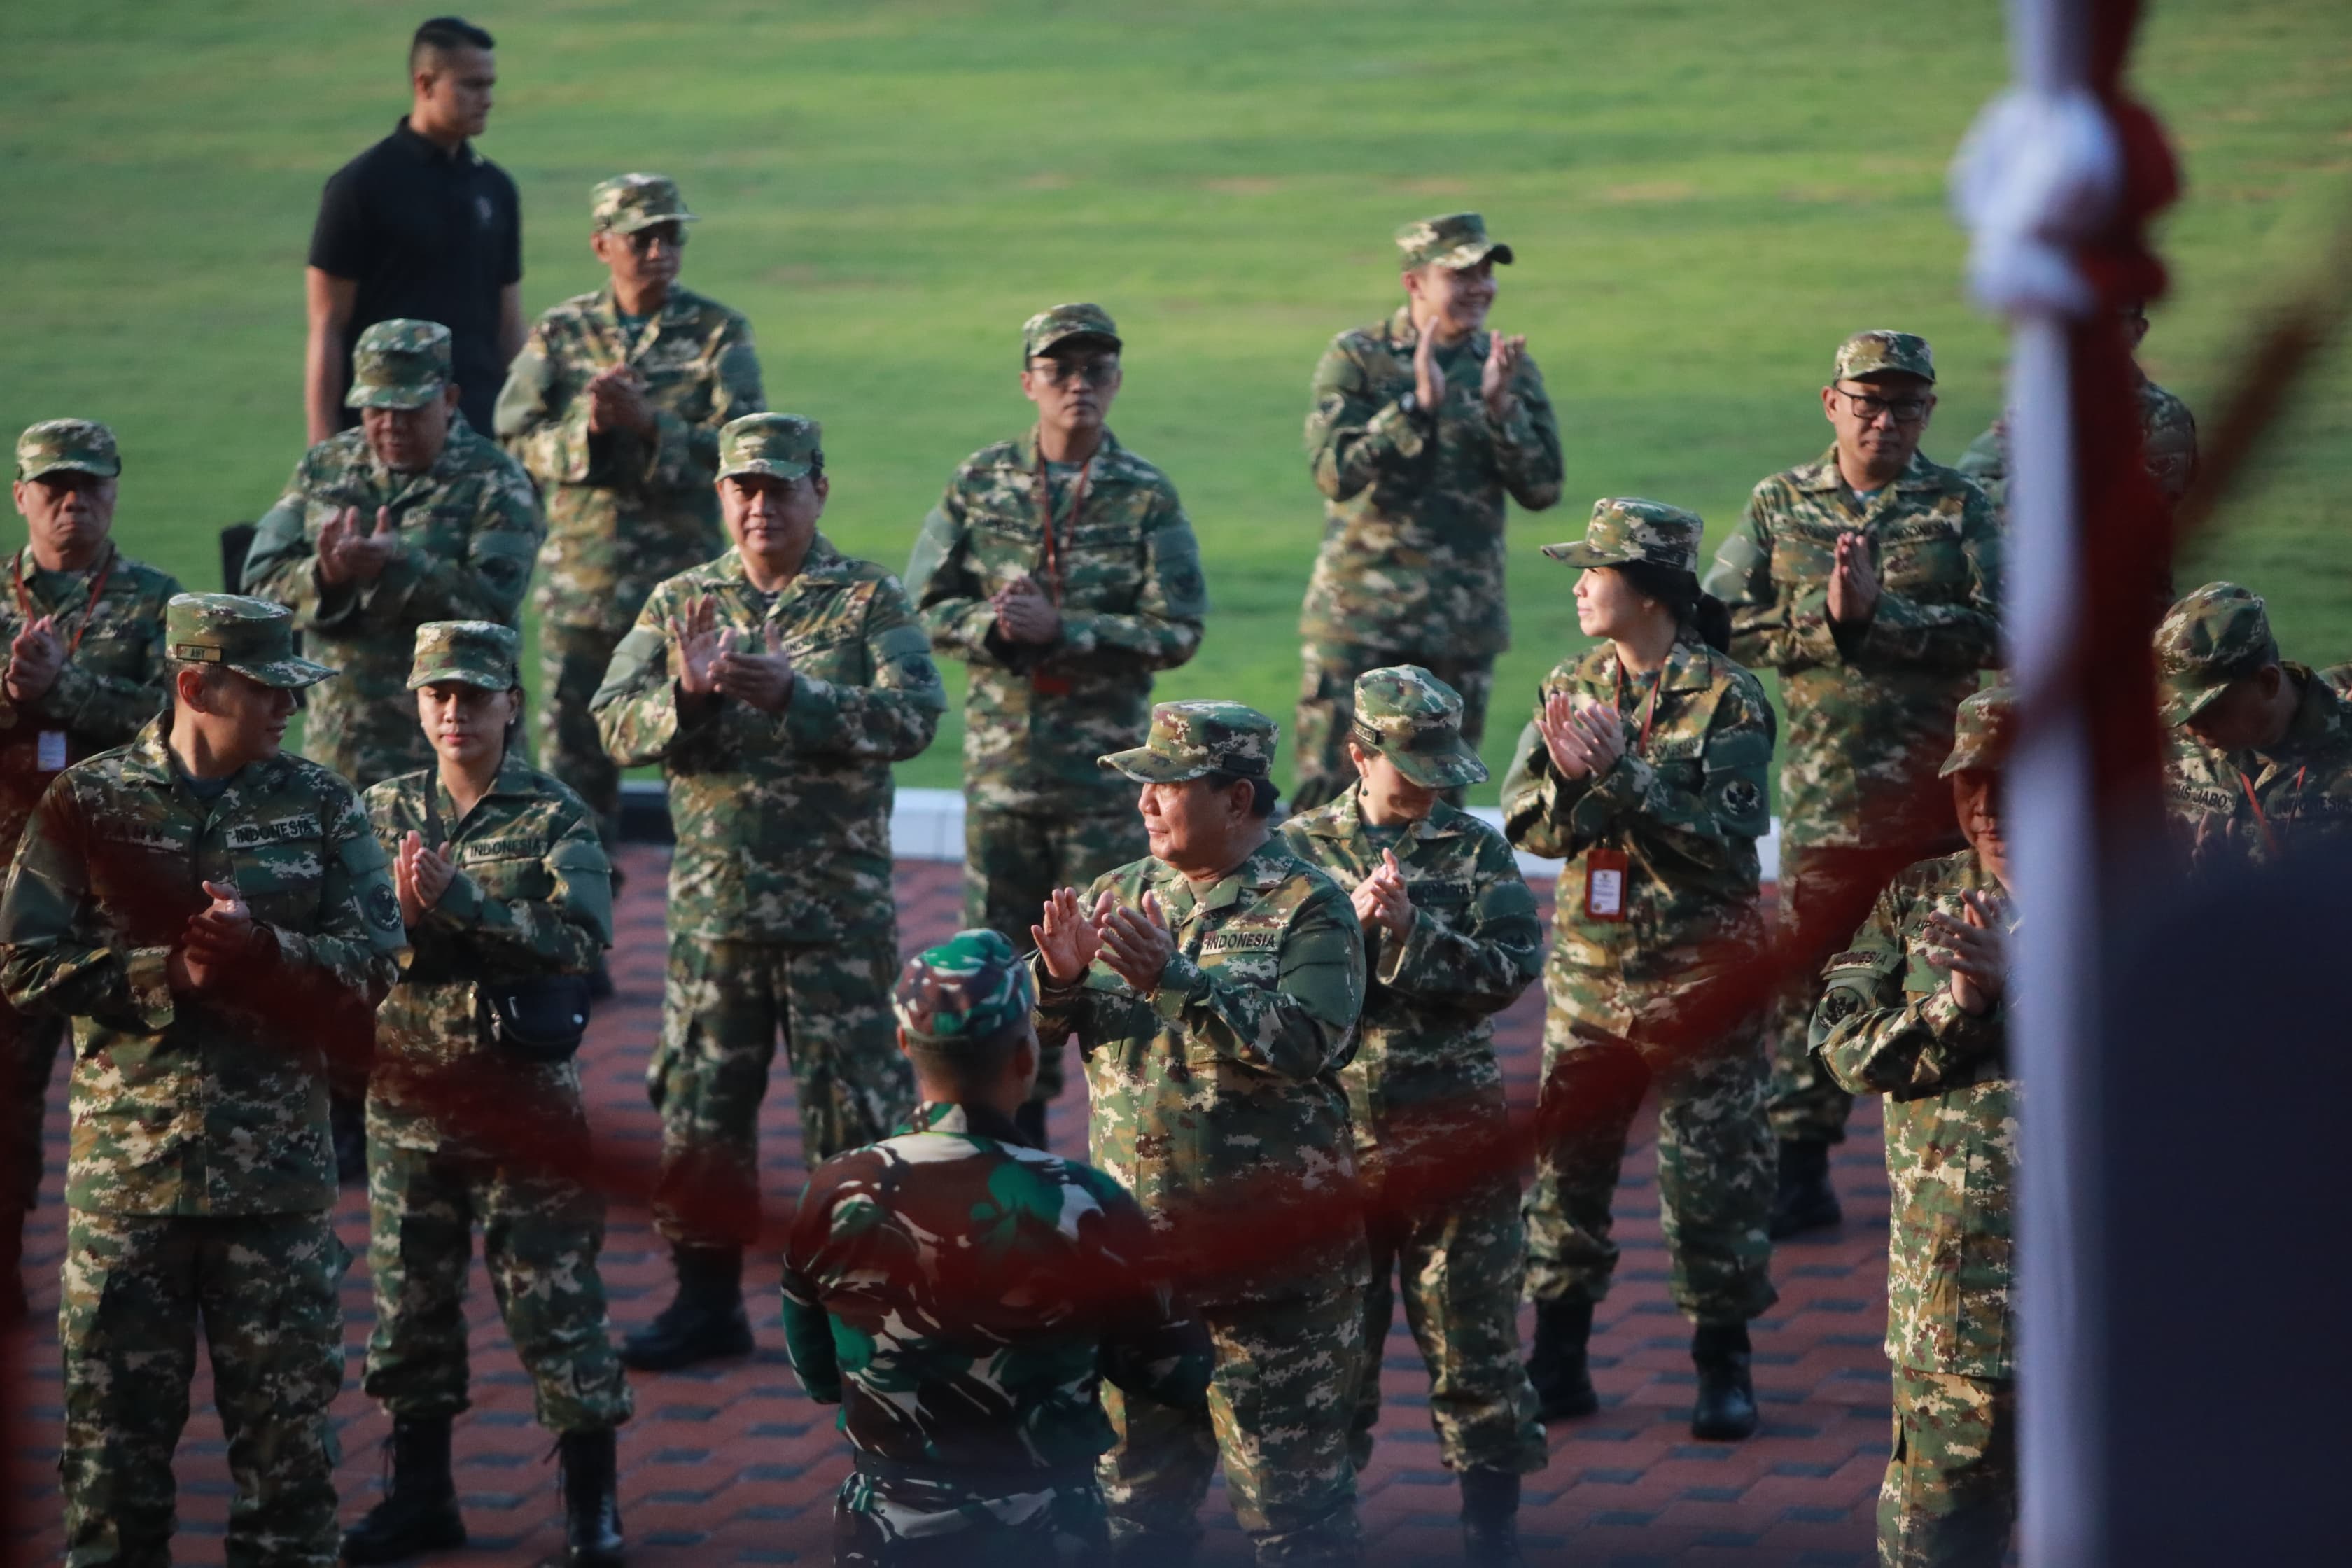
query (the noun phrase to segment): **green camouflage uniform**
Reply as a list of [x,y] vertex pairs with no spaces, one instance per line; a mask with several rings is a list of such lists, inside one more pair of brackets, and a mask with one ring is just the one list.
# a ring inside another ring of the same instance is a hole
[[[162,654],[164,605],[181,588],[173,577],[122,555],[109,542],[89,570],[72,576],[40,569],[27,548],[14,555],[8,573],[15,591],[0,604],[0,647],[47,616],[70,652],[51,688],[35,701],[19,705],[0,688],[0,859],[11,859],[40,794],[64,766],[131,740],[162,706],[167,688]],[[0,1266],[16,1272],[23,1211],[36,1206],[43,1167],[43,1125],[56,1056],[68,1032],[62,1018],[26,1018],[0,999],[0,1082],[16,1088],[6,1124],[16,1142],[0,1179],[16,1190],[0,1190],[0,1226],[7,1227],[8,1244],[0,1252]],[[65,418],[35,424],[21,435],[16,447],[16,478],[26,481],[63,468],[112,478],[121,470],[114,437],[103,424]]]
[[[836,1498],[835,1563],[1099,1562],[1108,1541],[1094,1463],[1114,1440],[1097,1393],[1105,1376],[1141,1398],[1192,1409],[1203,1404],[1210,1369],[1206,1333],[1153,1275],[1150,1228],[1132,1197],[1103,1172],[1027,1146],[1009,1118],[983,1103],[925,1102],[893,1137],[835,1157],[811,1173],[784,1253],[784,1327],[795,1373],[814,1400],[836,1405],[856,1463]],[[940,1056],[1027,1024],[1036,993],[1012,943],[992,931],[971,931],[909,960],[893,999],[907,1040]]]
[[[2276,865],[2291,860],[2297,849],[2352,839],[2352,702],[2305,665],[2281,661],[2263,599],[2236,584],[2217,583],[2202,586],[2173,606],[2155,636],[2163,721],[2171,729],[2172,747],[2167,768],[2168,805],[2197,868],[2209,869],[2230,864]],[[2182,727],[2231,683],[2275,663],[2299,692],[2299,702],[2283,739],[2271,747],[2222,754]]]
[[[1843,906],[1859,910],[1893,866],[1956,840],[1947,795],[1932,784],[1959,702],[2000,658],[2000,540],[1993,508],[1966,478],[1917,454],[1901,477],[1864,500],[1845,485],[1833,445],[1818,461],[1768,478],[1755,488],[1741,524],[1722,545],[1706,584],[1733,613],[1732,656],[1751,669],[1777,669],[1788,727],[1780,774],[1780,909],[1787,921],[1817,921]],[[1827,928],[1785,991],[1773,1026],[1774,1058],[1769,1110],[1776,1134],[1788,1141],[1842,1142],[1852,1099],[1823,1075],[1808,1050],[1809,1019],[1818,997],[1817,968],[1843,934]],[[1883,590],[1871,623],[1859,630],[1832,627],[1825,605],[1837,538],[1851,532],[1869,538],[1876,552]],[[1913,335],[1873,331],[1848,340],[1836,354],[1833,381],[1897,371],[1934,378],[1928,344]]]
[[[1184,664],[1199,647],[1207,605],[1196,540],[1173,487],[1158,468],[1122,447],[1108,430],[1081,474],[1045,474],[1055,520],[1052,549],[1044,536],[1037,433],[982,449],[961,467],[926,521],[908,567],[907,584],[936,651],[971,665],[964,736],[965,923],[997,930],[1020,947],[1054,889],[1078,886],[1147,852],[1132,788],[1096,765],[1097,756],[1138,744],[1148,728],[1153,672]],[[1053,593],[1064,617],[1061,639],[1047,648],[1009,643],[999,637],[990,596],[1025,574]],[[1109,317],[1092,306],[1058,306],[1024,325],[1024,349],[1032,359],[1073,338],[1118,341]],[[1054,1099],[1063,1085],[1059,1048],[1041,1060],[1037,1098]],[[1081,490],[1077,512],[1069,504],[1074,484]]]
[[[541,761],[591,803],[608,847],[617,842],[620,774],[604,749],[589,705],[616,647],[656,584],[721,554],[728,546],[714,491],[719,429],[733,419],[766,407],[751,326],[739,312],[676,286],[657,314],[642,321],[619,315],[611,287],[565,300],[542,315],[510,368],[496,410],[496,435],[539,484],[547,524],[536,589],[541,655],[537,724]],[[692,222],[672,181],[657,174],[628,174],[599,184],[592,197],[595,229],[625,236],[658,224]],[[604,371],[625,366],[635,372],[657,423],[656,434],[591,433],[587,384]]]
[[[754,588],[737,551],[656,586],[592,704],[608,751],[624,766],[662,763],[677,838],[668,882],[669,954],[662,1039],[648,1069],[648,1091],[664,1121],[663,1170],[656,1215],[664,1235],[685,1245],[748,1245],[758,1233],[757,1119],[780,1030],[795,1076],[805,1156],[811,1164],[883,1135],[912,1103],[911,1078],[893,1042],[887,1000],[898,962],[889,826],[893,792],[890,763],[918,755],[932,740],[946,699],[925,637],[897,580],[877,564],[844,556],[818,532],[797,575],[773,596]],[[716,602],[718,626],[758,642],[777,632],[797,671],[785,710],[771,715],[722,695],[681,704],[672,674],[668,623],[706,595]],[[821,458],[816,423],[781,414],[740,419],[722,433],[722,475],[756,472],[797,479]],[[671,1200],[693,1192],[700,1215],[691,1224]]]
[[[426,472],[395,474],[376,458],[361,426],[346,430],[312,447],[298,466],[285,493],[258,523],[243,574],[246,592],[289,606],[317,651],[340,667],[341,676],[310,694],[304,733],[305,752],[362,787],[434,761],[404,688],[416,626],[432,620],[479,618],[516,626],[542,530],[536,497],[521,468],[456,415],[438,458]],[[449,376],[449,334],[438,324],[394,320],[369,327],[355,349],[352,406],[414,407],[439,395]],[[317,574],[316,542],[321,529],[346,508],[357,508],[362,531],[373,532],[378,508],[389,508],[403,539],[402,550],[373,582],[323,587]]]
[[[556,1434],[612,1428],[631,1414],[631,1394],[610,1342],[598,1258],[604,1237],[604,1198],[536,1160],[530,1151],[559,1145],[577,1158],[588,1136],[575,1063],[521,1061],[487,1044],[476,1017],[476,984],[589,972],[612,939],[609,865],[586,805],[565,785],[509,753],[483,797],[461,818],[436,768],[387,780],[367,791],[363,802],[387,856],[414,830],[433,849],[447,843],[457,870],[450,887],[409,934],[415,958],[378,1015],[374,1064],[367,1096],[371,1266],[376,1310],[362,1386],[394,1416],[446,1419],[469,1406],[465,1292],[477,1220],[501,1315],[535,1386],[538,1420]],[[412,689],[445,680],[503,690],[520,682],[520,637],[508,627],[481,623],[431,623],[419,629]],[[467,1107],[486,1108],[487,1125],[467,1125]]]
[[[1304,674],[1296,721],[1297,763],[1293,808],[1304,811],[1336,796],[1353,780],[1346,752],[1354,680],[1370,668],[1413,662],[1430,669],[1463,695],[1465,738],[1475,748],[1483,736],[1495,659],[1507,646],[1506,494],[1531,511],[1549,508],[1560,498],[1563,458],[1556,419],[1533,358],[1522,358],[1513,382],[1510,418],[1496,424],[1479,393],[1493,334],[1482,330],[1435,356],[1446,390],[1438,409],[1407,406],[1419,337],[1407,305],[1385,321],[1339,335],[1318,363],[1305,437],[1313,476],[1328,504],[1323,541],[1301,613]],[[1489,241],[1478,214],[1459,214],[1408,225],[1397,236],[1406,268],[1512,261],[1510,247]]]
[[[25,835],[0,912],[0,984],[20,1009],[78,1019],[59,1336],[64,1358],[63,1475],[68,1563],[167,1563],[173,1523],[173,1454],[186,1417],[201,1317],[236,1490],[226,1548],[231,1563],[328,1564],[336,1559],[336,1437],[327,1415],[343,1370],[339,1283],[349,1258],[330,1223],[336,1189],[320,1037],[325,1018],[363,1016],[393,984],[404,943],[391,875],[351,786],[316,764],[287,754],[248,764],[207,805],[167,751],[167,713],[127,745],[67,769],[45,794]],[[291,626],[282,609],[226,595],[181,595],[168,606],[168,651],[174,659],[219,664],[270,686],[300,687],[330,672],[291,655]],[[256,947],[198,995],[173,992],[169,955],[205,899],[201,880],[234,882],[252,911]]]
[[[1360,1472],[1370,1461],[1380,1407],[1379,1368],[1392,1310],[1391,1272],[1402,1279],[1408,1321],[1431,1378],[1430,1412],[1447,1468],[1535,1472],[1547,1463],[1544,1432],[1521,1359],[1517,1319],[1527,1265],[1516,1172],[1501,1167],[1442,1203],[1414,1202],[1414,1193],[1446,1184],[1466,1149],[1500,1147],[1509,1137],[1502,1072],[1493,1051],[1493,1014],[1512,1004],[1542,970],[1543,932],[1535,900],[1500,833],[1440,800],[1423,819],[1377,827],[1364,822],[1359,788],[1327,805],[1285,824],[1287,846],[1350,893],[1393,852],[1406,879],[1413,929],[1401,941],[1377,923],[1363,926],[1370,978],[1356,1054],[1339,1076],[1349,1096],[1356,1159],[1366,1193],[1371,1268],[1366,1297],[1366,1362],[1355,1408],[1350,1456]],[[1460,736],[1461,699],[1423,669],[1408,667],[1367,672],[1354,690],[1355,735],[1418,784],[1437,790],[1484,782],[1487,772]]]
[[[1273,837],[1219,882],[1200,889],[1165,863],[1148,858],[1099,878],[1083,895],[1088,909],[1103,890],[1128,908],[1156,893],[1177,947],[1151,995],[1139,995],[1101,959],[1076,985],[1056,989],[1038,959],[1040,1040],[1076,1035],[1089,1079],[1091,1160],[1132,1191],[1157,1229],[1177,1232],[1187,1289],[1209,1326],[1216,1360],[1206,1415],[1103,1393],[1120,1440],[1101,1468],[1115,1537],[1197,1541],[1197,1512],[1221,1456],[1234,1511],[1264,1563],[1351,1560],[1359,1535],[1348,1434],[1363,1347],[1361,1290],[1369,1266],[1357,1205],[1346,1094],[1338,1078],[1351,1051],[1366,980],[1360,932],[1349,897]],[[1276,726],[1263,715],[1234,702],[1183,702],[1156,706],[1145,745],[1102,759],[1135,782],[1174,782],[1218,773],[1270,777]],[[1223,1257],[1227,1242],[1239,1242],[1244,1258]]]
[[[1519,850],[1566,860],[1556,891],[1554,943],[1546,968],[1545,1074],[1538,1108],[1546,1136],[1527,1208],[1531,1298],[1598,1303],[1606,1295],[1621,1249],[1611,1238],[1611,1208],[1629,1127],[1646,1090],[1657,1089],[1660,1224],[1671,1257],[1673,1300],[1701,1325],[1742,1325],[1775,1301],[1766,1230],[1777,1162],[1762,1104],[1767,1072],[1757,1027],[1745,1022],[1704,1045],[1673,1039],[1690,1005],[1727,972],[1759,958],[1763,942],[1756,839],[1767,827],[1766,784],[1776,725],[1757,679],[1687,634],[1654,676],[1627,673],[1609,641],[1560,664],[1543,681],[1537,706],[1555,691],[1620,715],[1626,751],[1600,779],[1563,777],[1532,721],[1523,733],[1501,793],[1508,838]],[[1585,542],[1547,546],[1544,553],[1586,569],[1643,560],[1688,572],[1695,563],[1702,525],[1696,515],[1649,500],[1607,499],[1596,504]],[[1587,904],[1597,856],[1622,856],[1621,921],[1596,917]]]
[[[1885,1094],[1886,1162],[1891,1190],[1886,1352],[1893,1365],[1894,1440],[1878,1505],[1880,1560],[1888,1568],[2000,1563],[2016,1510],[2012,1222],[2017,1094],[2006,1058],[2005,1008],[1973,1016],[1953,1003],[1946,975],[1921,954],[1938,945],[1926,921],[1931,911],[1963,919],[1965,892],[2007,901],[2004,890],[1971,849],[1911,866],[1884,892],[1848,950],[1831,960],[1813,1026],[1816,1053],[1832,1077],[1853,1092]],[[2014,699],[1995,688],[1969,700],[1959,711],[1957,743],[1945,772],[2000,765]]]

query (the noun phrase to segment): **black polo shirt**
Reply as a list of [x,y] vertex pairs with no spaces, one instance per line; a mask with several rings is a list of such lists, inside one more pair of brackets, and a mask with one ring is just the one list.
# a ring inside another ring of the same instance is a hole
[[[450,153],[411,129],[404,115],[390,135],[342,167],[326,183],[310,247],[309,265],[331,275],[358,282],[357,301],[344,337],[346,390],[351,352],[364,328],[383,320],[406,318],[438,321],[452,330],[455,370],[466,417],[487,436],[507,367],[497,349],[500,291],[521,278],[519,195],[510,177],[465,142]],[[345,409],[344,426],[357,423],[356,411]]]

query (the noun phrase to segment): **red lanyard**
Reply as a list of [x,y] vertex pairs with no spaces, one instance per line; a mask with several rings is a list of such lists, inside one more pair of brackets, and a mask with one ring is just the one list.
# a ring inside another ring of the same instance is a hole
[[[106,558],[93,575],[89,595],[79,622],[68,647],[67,658],[71,658],[78,651],[79,644],[93,616],[94,609],[107,584],[118,552],[110,546]],[[12,560],[12,586],[19,612],[28,625],[33,618],[31,598],[25,584],[22,566],[25,551],[20,550]]]
[[[1034,480],[1043,540],[1043,566],[1049,594],[1057,609],[1062,602],[1062,584],[1058,566],[1056,540],[1047,465],[1041,444]],[[1069,531],[1074,534],[1079,524],[1089,487],[1091,460],[1079,466],[1079,472],[1074,482],[1068,524]]]
[[[1658,693],[1663,685],[1664,668],[1656,671],[1643,705],[1638,737],[1634,748],[1636,754],[1645,753],[1652,729]],[[1615,707],[1619,715],[1622,718],[1626,682],[1622,658],[1616,669]]]
[[[2269,855],[2275,860],[2279,854],[2279,846],[2273,830],[2248,774],[2242,768],[2237,774]],[[2298,770],[2294,786],[2299,790],[2308,767]]]

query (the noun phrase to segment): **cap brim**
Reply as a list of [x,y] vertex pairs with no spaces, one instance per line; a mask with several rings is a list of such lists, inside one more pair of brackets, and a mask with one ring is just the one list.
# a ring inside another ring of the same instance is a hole
[[66,458],[49,462],[22,477],[26,480],[35,480],[51,473],[62,471],[82,472],[103,478],[118,478],[121,469],[119,459],[110,464],[97,459]]
[[1906,375],[1933,385],[1937,382],[1933,371],[1892,364],[1884,364],[1866,371],[1843,373],[1834,379],[1870,382],[1890,375]]
[[1540,546],[1540,554],[1575,567],[1584,568],[1628,564],[1637,558],[1632,555],[1615,553],[1595,548],[1582,540]]
[[1499,265],[1510,265],[1516,260],[1512,247],[1505,243],[1487,241],[1458,247],[1433,259],[1434,264],[1455,269],[1470,268],[1490,259]]
[[424,406],[440,396],[447,384],[442,381],[422,385],[363,387],[355,384],[346,396],[346,406],[355,408],[373,407],[404,410]]
[[296,656],[259,664],[225,663],[225,668],[266,686],[280,689],[296,689],[306,688],[340,674],[340,670]]
[[1145,745],[1097,757],[1098,765],[1112,770],[1137,783],[1176,783],[1206,776],[1214,770],[1207,763],[1182,763]]
[[478,668],[452,665],[445,665],[412,673],[406,683],[407,689],[414,691],[432,684],[457,684],[490,691],[504,691],[520,684],[520,680]]
[[625,235],[665,223],[688,224],[699,221],[698,216],[688,212],[681,211],[668,214],[637,216],[624,220],[612,222],[604,226],[604,231]]
[[1444,752],[1412,752],[1383,748],[1381,753],[1408,780],[1423,788],[1450,789],[1487,782],[1489,770],[1465,742],[1457,742],[1453,749]]
[[1939,769],[1938,777],[1948,777],[1964,771],[1999,772],[2003,761],[1994,753],[1996,749],[1981,744],[1966,747],[1957,747]]
[[1106,343],[1115,352],[1123,351],[1123,340],[1115,334],[1090,328],[1077,328],[1046,335],[1027,350],[1028,357],[1034,358],[1049,353],[1057,347],[1073,342],[1090,341]]
[[813,471],[813,465],[804,462],[768,459],[760,459],[723,468],[716,477],[719,479],[751,475],[758,475],[787,480],[805,477]]
[[2162,716],[2167,728],[2177,728],[2187,723],[2212,703],[2231,685],[2231,679],[2225,679],[2213,684],[2183,692],[2167,692],[2162,704]]

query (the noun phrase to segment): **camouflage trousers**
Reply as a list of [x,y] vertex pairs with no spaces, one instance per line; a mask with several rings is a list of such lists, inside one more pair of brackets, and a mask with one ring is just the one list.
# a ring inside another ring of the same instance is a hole
[[[357,693],[343,677],[323,681],[306,691],[302,754],[337,773],[362,791],[383,780],[432,764],[436,757],[420,724],[413,695],[403,691],[374,700]],[[329,664],[337,662],[338,644],[323,640],[309,655]]]
[[[1354,714],[1354,683],[1370,669],[1404,663],[1419,664],[1453,687],[1463,698],[1462,734],[1475,750],[1482,739],[1493,683],[1493,656],[1467,658],[1444,654],[1310,640],[1303,644],[1301,692],[1294,723],[1295,781],[1288,807],[1293,816],[1315,808],[1345,793],[1357,777],[1346,748]],[[1464,790],[1446,791],[1444,798],[1457,806],[1463,804]]]
[[1360,1548],[1354,1468],[1348,1454],[1352,1397],[1365,1352],[1360,1282],[1353,1274],[1323,1278],[1307,1294],[1277,1301],[1202,1305],[1199,1310],[1211,1336],[1213,1363],[1206,1411],[1186,1411],[1130,1395],[1107,1384],[1101,1396],[1119,1438],[1099,1468],[1114,1541],[1148,1537],[1187,1547],[1203,1533],[1197,1516],[1221,1458],[1233,1511],[1254,1542],[1259,1563],[1353,1563]]
[[889,998],[898,966],[894,926],[827,944],[740,942],[674,935],[670,942],[662,1037],[647,1071],[648,1093],[664,1123],[661,1165],[653,1207],[656,1227],[673,1243],[703,1247],[750,1246],[760,1230],[759,1120],[780,1035],[795,1079],[804,1162],[809,1165],[883,1137],[911,1110],[915,1099],[910,1068],[898,1049]]
[[[603,1196],[545,1171],[454,1146],[432,1150],[401,1146],[392,1127],[371,1117],[368,1159],[371,1231],[368,1249],[376,1309],[361,1386],[395,1416],[445,1418],[468,1408],[468,1327],[464,1309],[475,1223],[482,1226],[484,1262],[503,1321],[533,1385],[538,1423],[555,1434],[607,1429],[626,1420],[634,1409],[629,1386],[609,1337],[605,1295],[597,1263],[604,1231]],[[585,1138],[575,1107],[554,1136]]]
[[1734,1326],[1763,1313],[1778,1298],[1769,1276],[1769,1212],[1776,1186],[1777,1153],[1763,1110],[1766,1068],[1761,1047],[1752,1030],[1712,1051],[1664,1061],[1629,1041],[1580,1026],[1556,1002],[1547,1009],[1544,1077],[1538,1103],[1540,1142],[1537,1178],[1525,1201],[1529,1258],[1528,1294],[1533,1300],[1601,1301],[1607,1293],[1621,1250],[1612,1239],[1612,1206],[1630,1129],[1646,1093],[1654,1086],[1658,1098],[1658,1179],[1661,1227],[1671,1262],[1670,1294],[1676,1306],[1702,1325]]
[[[12,1092],[1,1132],[9,1140],[0,1163],[0,1268],[14,1272],[20,1268],[25,1215],[37,1205],[46,1159],[44,1138],[49,1089],[58,1054],[69,1033],[65,1018],[26,1016],[0,997],[0,1081]],[[0,1301],[7,1299],[11,1287],[0,1283]]]
[[[963,924],[995,930],[1024,953],[1034,946],[1030,931],[1049,895],[1059,887],[1085,888],[1102,873],[1143,858],[1149,852],[1140,816],[1132,799],[1123,799],[1115,811],[1063,814],[966,807]],[[1033,1099],[1042,1102],[1057,1098],[1065,1086],[1064,1052],[1059,1044],[1042,1050]]]
[[1108,1555],[1109,1542],[1103,1499],[1092,1476],[1008,1493],[877,1478],[862,1465],[846,1477],[835,1500],[834,1559],[836,1568],[1099,1568]]
[[542,619],[540,628],[540,679],[536,692],[539,767],[570,785],[593,811],[608,853],[620,843],[619,823],[621,772],[605,750],[589,706],[625,631],[607,631],[599,626]]
[[341,1449],[327,1413],[343,1380],[342,1317],[338,1291],[350,1256],[324,1213],[225,1217],[112,1215],[69,1208],[59,1331],[64,1366],[65,1435],[60,1458],[68,1564],[167,1565],[175,1520],[172,1457],[187,1417],[199,1321],[203,1322],[236,1496],[230,1506],[225,1559],[237,1568],[325,1567],[336,1562],[340,1544],[333,1470]]
[[1996,1568],[2003,1562],[2017,1511],[2016,1410],[2014,1383],[1897,1368],[1892,1376],[1893,1444],[1876,1510],[1881,1568]]

